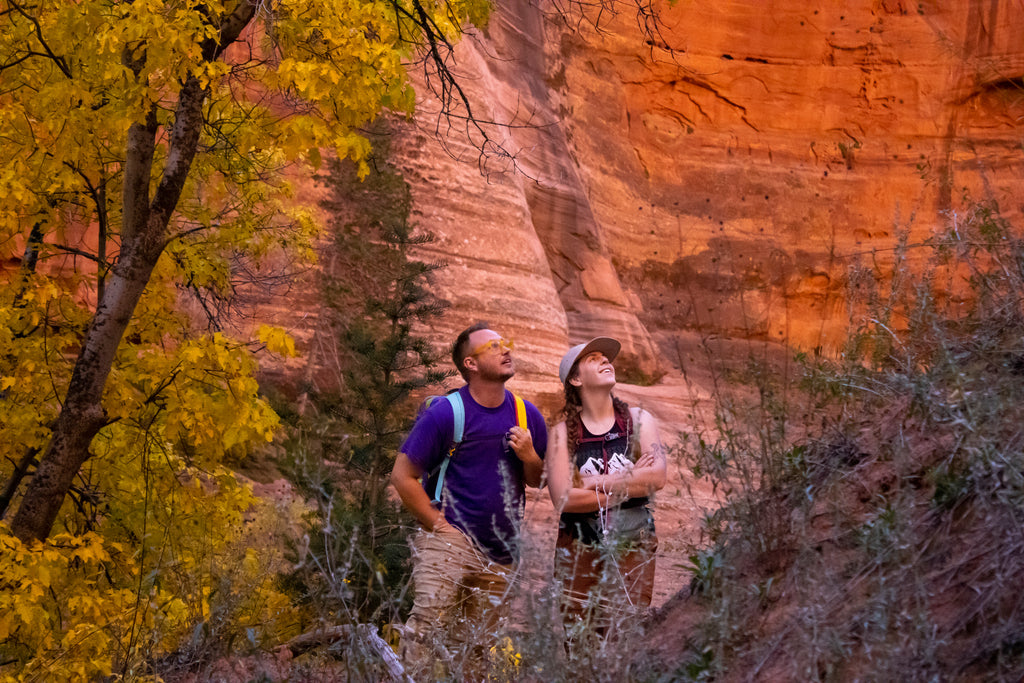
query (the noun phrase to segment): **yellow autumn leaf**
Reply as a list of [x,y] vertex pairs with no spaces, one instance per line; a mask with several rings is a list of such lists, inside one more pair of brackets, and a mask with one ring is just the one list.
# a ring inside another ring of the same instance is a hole
[[197,363],[203,358],[204,354],[203,350],[195,346],[186,346],[180,353],[182,359],[189,363]]
[[287,357],[293,357],[297,355],[294,340],[283,328],[264,324],[259,327],[256,334],[258,340],[265,345],[270,352]]
[[260,570],[260,563],[258,554],[256,550],[252,548],[247,548],[244,555],[243,566],[246,571],[254,575]]
[[0,641],[6,641],[10,635],[13,629],[14,616],[11,612],[5,609],[0,609]]

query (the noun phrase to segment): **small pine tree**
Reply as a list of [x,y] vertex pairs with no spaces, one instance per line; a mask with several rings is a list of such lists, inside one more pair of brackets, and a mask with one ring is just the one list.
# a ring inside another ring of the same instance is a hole
[[411,422],[413,393],[444,380],[452,373],[437,369],[441,358],[413,328],[438,316],[447,306],[427,289],[429,274],[445,264],[413,260],[411,250],[434,240],[431,234],[417,230],[410,220],[412,196],[403,176],[387,163],[387,137],[374,136],[374,160],[369,175],[360,181],[354,164],[333,162],[324,181],[331,194],[323,206],[332,213],[333,247],[322,281],[325,325],[324,350],[336,371],[331,387],[314,388],[310,403],[317,415],[303,426],[292,477],[316,505],[316,512],[309,517],[309,562],[292,577],[309,597],[337,618],[383,622],[398,620],[406,602],[401,589],[408,584],[408,554],[401,507],[387,495],[388,476],[401,441]]

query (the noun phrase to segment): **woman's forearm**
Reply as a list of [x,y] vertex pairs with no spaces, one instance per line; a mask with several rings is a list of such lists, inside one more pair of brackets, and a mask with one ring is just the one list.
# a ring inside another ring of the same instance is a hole
[[627,472],[619,472],[603,475],[592,475],[584,477],[583,483],[586,489],[602,491],[635,497],[648,495],[664,486],[666,478],[664,468],[655,465],[648,467],[635,468]]
[[568,491],[566,500],[560,511],[564,513],[582,513],[593,512],[608,507],[610,496],[595,490],[580,488],[573,488]]

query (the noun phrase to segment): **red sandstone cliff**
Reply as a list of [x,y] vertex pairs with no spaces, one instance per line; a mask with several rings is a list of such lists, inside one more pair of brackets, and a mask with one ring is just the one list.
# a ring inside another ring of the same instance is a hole
[[445,257],[449,264],[436,285],[454,305],[432,334],[444,342],[467,323],[483,318],[517,341],[520,392],[553,396],[557,362],[567,345],[600,333],[625,341],[628,361],[650,374],[673,372],[675,340],[684,332],[783,341],[806,348],[835,343],[847,318],[842,297],[846,270],[855,259],[873,255],[883,265],[898,231],[923,234],[943,224],[964,196],[995,199],[1011,220],[1022,214],[1024,115],[1024,4],[1016,0],[903,1],[891,0],[810,4],[793,1],[659,4],[659,31],[642,32],[631,2],[601,16],[600,26],[556,13],[551,3],[501,2],[488,27],[459,45],[457,70],[478,119],[513,125],[483,127],[490,137],[515,153],[514,161],[485,154],[460,132],[458,121],[438,120],[436,102],[424,97],[416,120],[403,126],[393,147],[416,199],[416,221],[440,237],[427,258]]

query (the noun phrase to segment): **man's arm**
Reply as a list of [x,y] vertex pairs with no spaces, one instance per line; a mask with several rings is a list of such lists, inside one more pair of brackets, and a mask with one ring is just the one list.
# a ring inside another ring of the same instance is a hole
[[400,452],[397,456],[391,475],[391,481],[405,506],[427,531],[436,531],[448,524],[442,512],[433,506],[429,497],[420,482],[423,473],[405,454]]

